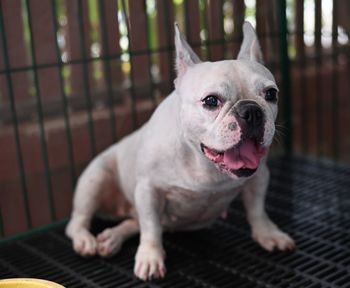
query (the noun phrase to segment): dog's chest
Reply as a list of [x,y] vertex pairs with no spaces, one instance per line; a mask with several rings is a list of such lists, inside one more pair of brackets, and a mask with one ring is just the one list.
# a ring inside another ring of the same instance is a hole
[[233,198],[239,193],[239,189],[223,191],[216,191],[211,193],[194,191],[176,187],[172,187],[165,193],[164,206],[162,218],[162,223],[164,227],[171,229],[178,229],[183,230],[200,228],[208,225],[225,212]]

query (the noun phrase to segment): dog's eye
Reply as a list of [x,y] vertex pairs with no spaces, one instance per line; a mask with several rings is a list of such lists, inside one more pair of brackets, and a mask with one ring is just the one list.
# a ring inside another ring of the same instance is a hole
[[202,100],[203,104],[206,108],[215,108],[219,105],[220,101],[217,96],[213,95],[210,95],[208,96]]
[[265,100],[269,102],[277,102],[277,93],[278,93],[276,89],[275,88],[271,88],[265,91]]

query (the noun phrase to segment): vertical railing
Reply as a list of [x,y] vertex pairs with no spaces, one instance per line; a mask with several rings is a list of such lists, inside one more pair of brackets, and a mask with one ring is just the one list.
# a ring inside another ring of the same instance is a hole
[[82,92],[85,97],[86,109],[88,117],[89,142],[91,146],[91,156],[93,157],[97,154],[96,145],[96,141],[94,128],[93,111],[91,88],[90,86],[92,82],[91,72],[89,73],[91,68],[88,64],[87,60],[89,56],[90,39],[89,38],[89,30],[88,9],[86,1],[78,0],[76,8],[77,13],[75,16],[79,21],[78,27],[79,27],[78,31],[80,42],[79,40],[80,53],[82,62],[82,66],[80,67],[82,70],[83,84],[82,82],[83,88]]
[[156,0],[157,13],[157,17],[158,47],[165,47],[158,53],[159,65],[159,87],[161,95],[166,95],[170,93],[172,88],[172,81],[175,77],[175,72],[173,68],[173,55],[171,47],[173,46],[174,32],[173,28],[174,22],[174,10],[173,5],[171,0]]
[[[150,72],[151,66],[150,55],[147,53],[148,49],[148,27],[146,11],[146,5],[145,1],[136,1],[128,0],[128,8],[129,38],[131,50],[131,59],[130,64],[133,68],[133,74],[130,76],[133,77],[134,84],[136,85],[135,89],[136,99],[145,98],[152,96],[152,76]],[[144,51],[144,53],[135,54],[134,51]]]
[[[304,32],[304,0],[296,0],[295,3],[295,33],[294,33],[296,53],[295,60],[295,67],[293,67],[293,72],[292,76],[296,83],[293,88],[294,88],[295,93],[293,96],[292,109],[301,116],[294,118],[294,126],[302,127],[307,120],[306,107],[303,102],[304,102],[303,96],[306,91],[306,85],[305,81],[306,73],[305,53]],[[293,129],[293,145],[298,151],[306,149],[306,142],[307,136],[306,129]]]
[[208,40],[211,44],[209,45],[208,52],[208,58],[212,61],[216,61],[224,59],[225,55],[225,46],[223,41],[224,37],[223,8],[223,1],[214,0],[216,1],[208,1],[207,6],[206,13],[207,11],[208,36]]
[[244,21],[245,9],[245,5],[243,0],[233,0],[233,21],[234,25],[233,36],[233,46],[232,44],[233,54],[235,58],[238,54],[240,47],[240,43],[243,38],[243,35],[241,27],[242,27]]
[[280,38],[280,57],[281,81],[282,83],[281,88],[281,93],[283,96],[283,103],[284,123],[287,133],[285,140],[285,152],[291,154],[293,146],[292,145],[293,141],[292,137],[293,133],[291,121],[291,96],[290,75],[290,67],[288,51],[288,32],[286,12],[286,1],[279,1],[279,16]]
[[28,18],[30,41],[30,48],[33,67],[34,67],[33,72],[35,93],[35,97],[38,120],[39,131],[40,137],[40,147],[44,169],[45,180],[46,184],[46,188],[48,195],[48,204],[50,216],[52,221],[56,220],[56,214],[54,202],[53,198],[51,173],[48,155],[47,142],[46,138],[45,123],[42,100],[42,94],[40,88],[38,71],[35,69],[37,64],[36,45],[34,41],[33,21],[33,17],[29,0],[27,0],[26,3],[28,14]]
[[192,46],[195,53],[201,58],[203,57],[200,42],[201,44],[200,33],[201,29],[200,28],[200,14],[199,5],[198,1],[186,1],[184,2],[185,10],[185,23],[186,31],[182,31],[187,34],[186,35],[188,41]]
[[[130,61],[130,67],[129,78],[130,82],[129,89],[131,101],[131,105],[132,125],[133,129],[137,128],[139,124],[137,112],[136,102],[137,96],[135,88],[135,80],[134,73],[135,66],[131,64],[133,60],[133,55],[131,52],[133,48],[131,41],[129,40],[130,42],[128,46],[128,53]],[[126,0],[121,0],[121,8],[122,14],[124,19],[128,37],[129,37],[130,33],[130,26],[128,20],[127,4]]]
[[321,41],[322,33],[322,6],[321,0],[315,0],[315,24],[314,22],[315,30],[315,40],[314,44],[315,48],[315,61],[314,65],[315,71],[315,88],[314,86],[315,93],[313,94],[315,98],[313,101],[314,105],[311,104],[308,109],[311,110],[313,105],[315,107],[313,110],[314,117],[313,121],[309,121],[310,123],[314,123],[315,126],[311,128],[315,135],[314,136],[311,142],[316,147],[312,148],[317,152],[318,156],[323,154],[323,147],[321,147],[320,143],[323,143],[324,135],[323,136],[322,126],[318,123],[322,123],[322,105],[324,102],[322,90],[319,84],[321,80],[322,58],[322,45]]
[[[340,154],[340,147],[338,139],[340,139],[339,127],[341,122],[347,123],[347,117],[340,118],[338,114],[338,108],[340,104],[339,95],[340,93],[338,77],[338,26],[338,0],[333,0],[332,23],[332,37],[331,35],[332,41],[332,66],[335,71],[332,75],[332,90],[334,94],[334,98],[332,102],[332,108],[331,106],[332,114],[332,119],[331,117],[333,136],[332,134],[333,140],[333,148],[331,153],[336,160],[339,160]],[[349,134],[349,130],[343,130],[345,135]],[[350,67],[349,63],[346,64]]]
[[[64,88],[63,66],[63,62],[62,60],[57,37],[56,36],[54,41],[55,45],[56,60],[58,64],[59,73],[59,82],[62,105],[63,114],[64,122],[64,128],[67,142],[68,160],[68,165],[70,173],[71,179],[71,184],[73,188],[77,179],[76,170],[76,166],[74,158],[74,149],[72,136],[70,116],[69,113],[69,103],[67,98],[67,94]],[[58,20],[57,1],[52,2],[52,14],[54,19],[53,22],[53,26],[56,35],[58,32],[58,25],[59,27]]]
[[[145,1],[145,5],[146,5],[144,12],[143,12],[145,16],[146,39],[146,49],[147,61],[148,75],[150,83],[147,85],[150,85],[150,94],[149,94],[145,96],[153,102],[153,106],[156,107],[155,88],[155,83],[154,78],[152,72],[153,61],[152,58],[152,51],[155,47],[151,47],[151,30],[150,32],[151,26],[151,20],[149,16],[148,14],[147,16],[148,5],[147,1]],[[142,119],[142,123],[148,120],[150,116],[150,114],[146,116],[146,119]],[[156,31],[152,30],[152,34],[155,34]],[[154,29],[156,27],[151,27]]]
[[[117,2],[112,0],[103,1],[99,1],[100,25],[100,30],[102,41],[102,56],[108,57],[112,54],[120,54],[120,49],[119,44],[115,41],[119,39],[118,20],[118,16],[115,10],[118,9]],[[114,95],[113,83],[119,83],[122,79],[122,74],[119,66],[114,61],[114,66],[112,67],[113,61],[105,58],[103,64],[104,70],[104,74],[106,81],[109,102],[109,108],[111,128],[112,141],[116,142],[117,138],[116,129],[116,118],[114,108],[116,95]]]

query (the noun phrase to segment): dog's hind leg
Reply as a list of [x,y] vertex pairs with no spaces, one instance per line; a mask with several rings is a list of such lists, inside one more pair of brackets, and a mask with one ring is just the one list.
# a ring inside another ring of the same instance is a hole
[[139,232],[139,227],[138,222],[134,219],[126,219],[118,225],[114,227],[106,229],[97,236],[97,252],[100,256],[104,257],[108,257],[112,256],[117,253],[120,249],[124,241],[128,239]]

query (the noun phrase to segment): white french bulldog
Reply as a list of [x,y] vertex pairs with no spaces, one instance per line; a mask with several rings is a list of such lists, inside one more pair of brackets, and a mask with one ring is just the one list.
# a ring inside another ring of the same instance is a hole
[[[243,25],[244,38],[238,59],[214,62],[202,62],[190,47],[175,24],[176,63],[177,73],[174,91],[161,103],[147,123],[130,135],[100,154],[86,169],[78,181],[74,199],[72,216],[66,230],[67,235],[73,240],[74,251],[84,256],[99,255],[105,257],[110,256],[119,251],[123,242],[140,231],[140,244],[136,254],[134,272],[136,276],[144,280],[154,277],[164,277],[166,271],[164,263],[165,255],[162,244],[162,231],[198,229],[209,225],[226,211],[232,200],[241,192],[254,239],[265,249],[271,251],[275,248],[288,251],[295,247],[294,241],[271,221],[265,211],[264,204],[269,178],[265,157],[274,136],[277,111],[277,87],[273,76],[262,64],[262,54],[253,28],[248,22]],[[115,227],[107,229],[95,237],[89,231],[90,222],[96,212],[125,220]]]

